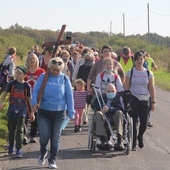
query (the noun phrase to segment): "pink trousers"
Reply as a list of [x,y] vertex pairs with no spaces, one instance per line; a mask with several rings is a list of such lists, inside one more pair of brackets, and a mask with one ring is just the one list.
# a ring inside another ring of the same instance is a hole
[[75,114],[75,121],[74,122],[75,126],[81,126],[82,124],[82,119],[84,111],[84,108],[75,108],[76,113]]

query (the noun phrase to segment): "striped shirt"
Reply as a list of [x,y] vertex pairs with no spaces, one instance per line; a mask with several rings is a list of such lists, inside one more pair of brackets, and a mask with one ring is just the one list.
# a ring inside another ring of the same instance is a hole
[[86,102],[86,98],[88,94],[88,92],[86,91],[74,91],[74,108],[85,108]]

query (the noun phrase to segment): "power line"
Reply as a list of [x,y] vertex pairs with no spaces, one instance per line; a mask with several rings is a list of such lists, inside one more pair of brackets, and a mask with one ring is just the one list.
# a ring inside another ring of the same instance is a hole
[[144,12],[145,14],[147,10],[146,8],[137,18],[133,19],[129,20],[131,19],[126,19],[129,21],[134,21],[138,20],[142,15],[143,17]]
[[116,28],[120,26],[122,22],[122,16],[121,18],[118,23],[118,24],[112,27],[112,28]]
[[170,14],[162,14],[155,12],[151,10],[150,9],[151,12],[157,15],[162,16],[170,16]]

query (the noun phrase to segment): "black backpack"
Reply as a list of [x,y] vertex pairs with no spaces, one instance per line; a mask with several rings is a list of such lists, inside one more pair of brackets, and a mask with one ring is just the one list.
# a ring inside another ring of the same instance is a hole
[[3,66],[3,64],[5,60],[0,64],[0,87],[2,88],[6,86],[4,85],[6,85],[8,81],[8,77],[9,69],[10,64],[6,66]]

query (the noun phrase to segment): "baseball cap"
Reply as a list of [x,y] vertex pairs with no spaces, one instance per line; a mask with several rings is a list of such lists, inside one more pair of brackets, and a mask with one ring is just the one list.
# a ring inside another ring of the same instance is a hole
[[15,70],[16,70],[25,74],[27,74],[27,68],[24,66],[17,66]]

